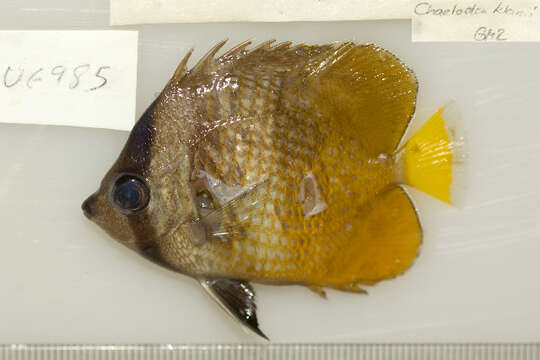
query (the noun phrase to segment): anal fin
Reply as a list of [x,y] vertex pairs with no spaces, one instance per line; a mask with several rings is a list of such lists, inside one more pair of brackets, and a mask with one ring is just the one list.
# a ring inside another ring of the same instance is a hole
[[231,316],[242,324],[246,328],[269,341],[267,336],[260,330],[256,313],[255,294],[249,282],[239,280],[227,279],[205,279],[200,281],[201,285],[218,304]]
[[361,284],[366,285],[365,283],[360,284],[358,283],[353,283],[355,282],[341,285],[334,286],[332,287],[336,290],[347,292],[350,292],[358,294],[367,294],[367,291],[360,286],[363,285]]
[[407,270],[416,258],[422,239],[422,232],[415,209],[406,192],[400,186],[395,186],[380,194],[369,204],[355,215],[356,221],[353,226],[352,238],[348,238],[347,246],[343,252],[337,253],[335,262],[340,264],[332,273],[328,274],[329,282],[326,286],[339,290],[351,292],[365,292],[359,285],[372,285],[382,280],[394,278]]
[[324,299],[327,299],[327,295],[325,291],[322,286],[310,285],[312,286],[308,286],[308,287],[310,290]]

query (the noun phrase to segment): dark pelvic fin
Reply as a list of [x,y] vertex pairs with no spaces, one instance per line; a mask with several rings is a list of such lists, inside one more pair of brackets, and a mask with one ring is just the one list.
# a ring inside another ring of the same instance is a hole
[[259,326],[256,312],[255,293],[251,286],[248,282],[228,279],[214,279],[208,280],[206,279],[199,281],[203,287],[222,308],[245,327],[269,341],[269,339],[259,328]]

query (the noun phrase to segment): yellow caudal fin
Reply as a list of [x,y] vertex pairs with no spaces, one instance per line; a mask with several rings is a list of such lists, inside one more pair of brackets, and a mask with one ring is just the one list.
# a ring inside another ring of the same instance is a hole
[[465,150],[465,137],[462,132],[459,113],[455,104],[451,103],[437,111],[416,134],[412,136],[398,153],[401,162],[400,181],[418,189],[444,202],[458,206],[462,205],[464,168]]

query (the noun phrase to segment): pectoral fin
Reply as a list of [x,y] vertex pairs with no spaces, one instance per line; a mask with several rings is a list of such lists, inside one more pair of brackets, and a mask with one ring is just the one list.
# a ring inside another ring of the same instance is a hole
[[264,180],[258,183],[241,188],[238,193],[215,209],[207,213],[197,221],[197,227],[202,229],[198,232],[203,240],[200,244],[210,241],[219,241],[225,243],[230,243],[231,238],[239,239],[245,237],[243,226],[244,222],[249,219],[253,212],[264,206],[265,202],[265,195],[268,191],[268,181]]
[[241,323],[245,327],[269,341],[267,336],[260,330],[256,312],[255,293],[251,286],[248,282],[228,279],[205,279],[200,281],[201,285],[222,308],[230,315]]

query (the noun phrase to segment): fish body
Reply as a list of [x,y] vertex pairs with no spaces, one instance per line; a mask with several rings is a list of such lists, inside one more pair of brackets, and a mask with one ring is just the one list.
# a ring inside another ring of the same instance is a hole
[[196,278],[227,311],[261,335],[255,312],[254,293],[248,282],[304,285],[324,296],[324,288],[364,293],[362,286],[398,276],[412,265],[422,240],[422,231],[415,208],[401,185],[410,183],[448,203],[452,174],[452,165],[455,142],[449,135],[442,110],[433,116],[421,131],[405,144],[399,144],[414,113],[418,86],[414,74],[393,55],[377,46],[345,43],[316,46],[280,44],[274,46],[269,42],[250,50],[246,42],[217,57],[217,53],[224,43],[220,43],[190,70],[186,67],[189,55],[183,60],[171,80],[135,126],[124,149],[96,192],[83,205],[86,215],[119,241],[160,265]]

